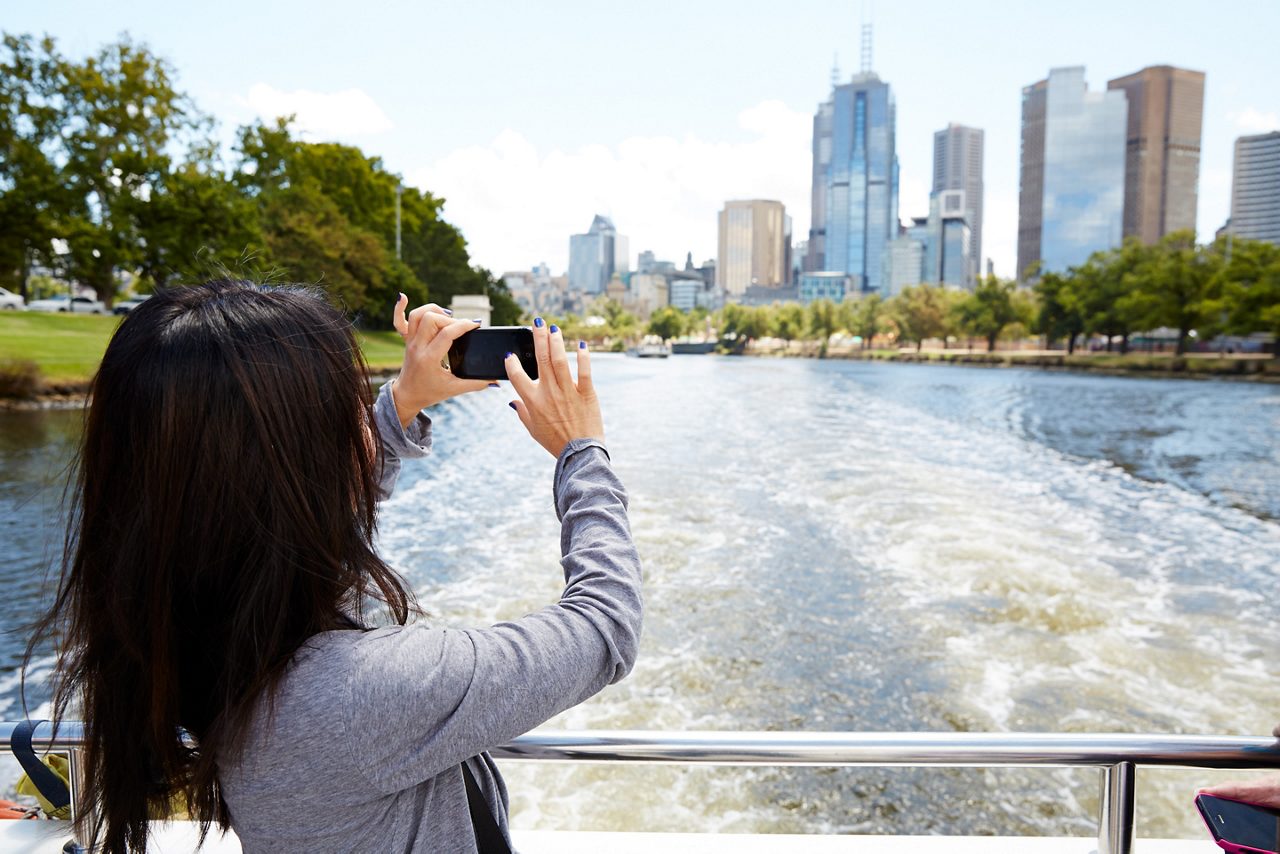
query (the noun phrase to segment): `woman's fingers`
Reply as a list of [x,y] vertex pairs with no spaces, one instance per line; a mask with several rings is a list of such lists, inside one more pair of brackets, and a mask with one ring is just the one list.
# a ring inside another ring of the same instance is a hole
[[1276,808],[1280,808],[1280,777],[1273,776],[1264,778],[1246,781],[1232,781],[1201,789],[1202,793]]
[[407,337],[409,329],[407,320],[405,316],[405,311],[409,302],[408,297],[401,292],[393,309],[393,325],[397,332],[401,335],[402,339]]
[[556,326],[551,326],[548,343],[549,355],[553,372],[557,382],[562,389],[569,389],[573,387],[573,378],[569,369],[562,334]]
[[494,387],[488,380],[467,380],[454,378],[450,386],[450,395],[461,394],[482,391]]
[[549,342],[550,334],[541,317],[535,319],[533,332],[535,355],[540,379],[545,378],[550,379],[553,374],[553,368],[551,363],[550,346]]
[[438,362],[445,358],[453,341],[478,327],[478,322],[471,320],[459,320],[451,321],[437,320],[438,315],[430,315],[430,323],[443,323],[437,329],[424,353],[424,358],[430,361]]
[[537,387],[536,383],[526,373],[518,357],[514,354],[508,354],[504,362],[506,371],[513,388],[523,401],[529,399],[535,394]]
[[585,341],[579,341],[577,352],[577,388],[580,394],[586,395],[593,394],[593,387],[589,352]]

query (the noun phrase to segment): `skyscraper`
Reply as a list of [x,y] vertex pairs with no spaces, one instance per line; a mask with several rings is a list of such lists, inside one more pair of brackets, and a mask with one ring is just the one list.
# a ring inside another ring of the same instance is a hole
[[719,216],[718,258],[716,267],[717,285],[729,295],[740,296],[751,286],[778,287],[788,282],[786,240],[788,219],[782,202],[765,200],[727,201]]
[[1041,270],[1059,272],[1084,262],[1094,252],[1119,245],[1122,239],[1127,115],[1127,101],[1123,90],[1088,92],[1083,67],[1052,69],[1048,79],[1024,88],[1017,273],[1021,280],[1037,260]]
[[1237,236],[1267,241],[1280,246],[1280,130],[1264,134],[1239,137],[1235,143],[1232,189],[1231,216],[1228,227],[1230,233]]
[[809,271],[843,272],[851,276],[856,291],[882,291],[888,287],[888,244],[898,236],[898,162],[895,145],[896,106],[889,86],[870,70],[869,31],[864,28],[863,70],[845,84],[835,84],[829,100],[820,105],[814,120],[812,204],[812,220],[806,265]]
[[934,137],[932,193],[936,195],[945,191],[960,190],[964,192],[964,218],[970,231],[969,262],[970,270],[967,277],[970,282],[976,282],[981,273],[983,204],[984,190],[983,178],[984,136],[983,130],[952,123],[946,129],[935,132]]
[[615,227],[608,217],[596,215],[587,233],[570,236],[569,288],[591,294],[602,293],[615,272],[628,270],[626,237],[618,235]]
[[1108,82],[1108,90],[1124,90],[1128,101],[1123,230],[1124,237],[1136,236],[1150,245],[1171,231],[1196,229],[1198,182],[1205,73],[1166,66],[1154,66]]

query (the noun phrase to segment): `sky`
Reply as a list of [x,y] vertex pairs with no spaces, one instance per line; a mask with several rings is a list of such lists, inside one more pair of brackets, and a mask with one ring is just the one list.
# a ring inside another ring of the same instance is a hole
[[125,33],[167,59],[176,69],[177,85],[218,120],[228,142],[239,124],[293,112],[306,139],[354,143],[412,184],[445,199],[445,216],[462,230],[475,261],[498,273],[547,262],[555,273],[567,268],[569,235],[586,231],[595,213],[609,214],[635,254],[647,249],[680,263],[690,251],[696,264],[716,255],[716,214],[728,199],[763,198],[783,201],[800,240],[809,228],[812,114],[829,93],[834,60],[844,79],[858,70],[860,25],[874,26],[873,69],[891,85],[896,100],[901,217],[927,214],[934,132],[955,121],[986,131],[984,255],[993,258],[997,274],[1011,277],[1015,267],[1021,88],[1060,66],[1084,65],[1091,90],[1148,65],[1167,64],[1206,72],[1198,231],[1207,240],[1229,215],[1233,142],[1240,135],[1280,129],[1280,0],[1107,0],[969,0],[962,2],[687,0],[682,3],[516,2],[245,2],[233,0],[216,4],[0,0],[0,29],[54,36],[63,52],[80,58]]

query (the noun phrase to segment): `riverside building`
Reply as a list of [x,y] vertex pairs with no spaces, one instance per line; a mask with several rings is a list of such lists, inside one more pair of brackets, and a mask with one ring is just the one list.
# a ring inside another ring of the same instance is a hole
[[1231,216],[1227,228],[1229,233],[1236,236],[1266,241],[1280,246],[1280,130],[1264,134],[1239,137],[1235,143],[1232,188]]
[[1023,88],[1017,275],[1023,281],[1038,261],[1040,270],[1059,272],[1084,262],[1093,252],[1119,246],[1123,233],[1123,224],[1128,103],[1123,89],[1089,92],[1082,67],[1052,69],[1047,79]]
[[1199,172],[1205,73],[1166,66],[1153,66],[1108,82],[1108,89],[1124,91],[1128,103],[1123,220],[1123,237],[1139,237],[1144,243],[1152,244],[1171,231],[1196,229]]
[[718,248],[716,279],[718,287],[730,297],[742,297],[750,287],[777,288],[787,284],[789,255],[787,245],[789,219],[781,202],[769,200],[727,201],[719,215]]
[[[932,194],[937,195],[952,191],[963,191],[963,219],[969,231],[969,245],[966,251],[968,268],[963,278],[963,284],[971,285],[981,276],[983,205],[984,131],[951,122],[947,128],[934,133]],[[944,197],[942,214],[954,216],[955,211],[949,208],[945,202],[955,197]]]
[[627,238],[618,234],[614,225],[608,217],[596,215],[587,233],[570,236],[569,284],[572,289],[589,294],[603,293],[614,274],[628,271],[628,245]]
[[805,267],[806,272],[840,272],[852,278],[854,291],[886,291],[888,286],[888,247],[898,234],[898,193],[899,167],[895,144],[896,106],[889,84],[881,80],[871,69],[870,30],[864,27],[862,70],[847,83],[840,84],[834,70],[831,98],[819,106],[814,118],[811,222]]

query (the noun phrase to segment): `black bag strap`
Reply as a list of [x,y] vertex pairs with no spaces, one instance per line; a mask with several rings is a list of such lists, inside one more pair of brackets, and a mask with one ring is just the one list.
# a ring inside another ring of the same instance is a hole
[[21,765],[28,777],[39,791],[53,806],[55,810],[63,808],[70,804],[70,793],[65,782],[37,757],[32,745],[32,739],[35,729],[47,721],[27,719],[18,723],[11,734],[11,751]]
[[470,815],[477,843],[478,854],[512,854],[511,849],[501,831],[478,784],[475,779],[466,761],[460,763],[464,777]]

